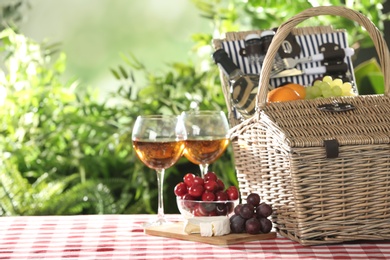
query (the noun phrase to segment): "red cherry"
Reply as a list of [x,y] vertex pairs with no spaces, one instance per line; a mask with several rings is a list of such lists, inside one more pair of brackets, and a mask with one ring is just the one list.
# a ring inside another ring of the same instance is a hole
[[217,175],[213,172],[207,172],[204,176],[204,180],[207,181],[211,180],[216,181],[218,179]]
[[207,180],[209,181],[205,181],[204,184],[204,188],[208,191],[212,192],[217,191],[219,186],[218,187],[218,183],[214,180]]
[[194,197],[187,193],[188,194],[186,194],[181,198],[186,201],[184,203],[185,207],[186,207],[190,209],[192,209],[194,207],[195,199]]
[[203,178],[199,177],[200,176],[195,176],[193,180],[193,184],[191,186],[195,185],[196,184],[202,185],[202,186],[204,185],[204,181]]
[[239,194],[238,189],[234,186],[230,186],[226,191],[226,192],[228,196],[229,200],[237,200],[239,198]]
[[229,199],[228,195],[227,193],[223,191],[220,191],[216,193],[216,201],[225,201]]
[[183,178],[184,183],[189,187],[191,187],[193,184],[194,177],[197,176],[191,173],[187,173]]
[[194,207],[193,211],[193,215],[196,216],[207,216],[208,214],[207,210],[203,207],[202,206],[201,204],[196,204]]
[[183,182],[178,183],[175,187],[174,190],[175,195],[181,197],[185,195],[186,193],[187,195],[188,190],[187,185]]
[[186,194],[181,198],[184,200],[195,200],[195,197],[194,197],[187,193],[188,194]]
[[195,184],[188,189],[188,193],[192,196],[197,198],[201,197],[204,191],[204,187],[202,185],[198,184]]
[[221,179],[217,179],[217,181],[216,181],[218,185],[218,190],[223,191],[225,189],[225,185]]
[[215,199],[216,198],[214,193],[206,190],[202,195],[202,201],[214,201]]
[[212,210],[214,211],[209,212],[208,216],[218,216],[218,214],[217,210]]

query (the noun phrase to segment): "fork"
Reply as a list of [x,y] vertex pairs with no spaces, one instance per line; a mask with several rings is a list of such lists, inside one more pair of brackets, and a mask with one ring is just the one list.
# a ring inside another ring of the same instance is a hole
[[[302,63],[306,63],[318,61],[321,61],[325,59],[334,59],[340,57],[340,52],[335,52],[337,53],[329,53],[325,54],[323,53],[315,54],[311,56],[300,58],[285,58],[276,60],[274,64],[271,72],[271,76],[273,76],[284,70],[294,68],[297,64]],[[351,57],[354,53],[354,49],[352,48],[346,48],[345,47],[344,52],[343,58],[346,56]]]

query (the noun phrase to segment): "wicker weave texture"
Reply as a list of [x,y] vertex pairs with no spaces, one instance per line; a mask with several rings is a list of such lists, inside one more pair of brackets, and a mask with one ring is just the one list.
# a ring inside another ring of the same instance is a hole
[[[330,6],[332,7],[316,7],[306,10],[290,19],[279,27],[265,59],[262,72],[260,76],[257,111],[253,117],[242,122],[232,121],[231,136],[241,197],[245,201],[248,194],[255,191],[262,195],[262,200],[271,204],[275,210],[273,220],[279,233],[304,245],[315,245],[355,240],[373,240],[390,239],[390,94],[389,51],[381,34],[368,18],[348,8]],[[266,104],[267,86],[270,74],[272,62],[281,43],[296,25],[302,21],[318,15],[333,15],[346,17],[357,22],[366,28],[374,42],[385,78],[385,95],[375,95],[295,101]],[[318,105],[335,102],[348,103],[355,106],[354,110],[338,113],[325,112],[317,109]],[[336,139],[339,144],[338,158],[327,158],[323,142],[329,139]]]

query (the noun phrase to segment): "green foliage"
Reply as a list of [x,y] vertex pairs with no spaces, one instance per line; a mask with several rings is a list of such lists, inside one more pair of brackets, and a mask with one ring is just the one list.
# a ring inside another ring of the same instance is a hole
[[[389,20],[389,13],[385,13],[383,9],[383,0],[361,1],[327,0],[318,1],[298,0],[276,0],[272,1],[264,0],[191,0],[198,8],[201,12],[202,16],[212,20],[215,28],[221,36],[224,32],[233,31],[241,31],[257,29],[267,29],[277,27],[288,19],[308,8],[315,6],[325,6],[329,5],[340,6],[344,6],[360,12],[367,16],[382,32],[384,29],[384,21]],[[346,29],[349,35],[350,45],[354,45],[361,48],[371,47],[373,44],[366,31],[362,28],[351,21],[342,17],[328,16],[320,16],[311,18],[300,25],[301,26],[331,25],[335,28]]]
[[[115,208],[109,209],[115,206],[114,201],[107,187],[94,181],[91,181],[83,183],[77,182],[78,175],[74,174],[66,177],[55,177],[48,173],[43,174],[30,183],[28,178],[24,178],[11,158],[2,158],[4,164],[1,165],[0,186],[0,198],[2,203],[0,205],[0,215],[30,215],[79,214],[85,212],[85,209],[92,208],[92,212],[108,213],[115,212]],[[93,203],[89,202],[93,199]]]
[[[120,213],[128,209],[137,199],[133,194],[144,186],[138,178],[128,185],[127,181],[132,175],[130,164],[133,159],[131,152],[131,144],[127,139],[128,122],[121,111],[99,103],[88,93],[84,96],[76,96],[77,82],[73,81],[64,84],[61,77],[65,67],[65,54],[56,52],[52,46],[45,47],[7,28],[1,33],[0,38],[3,43],[1,47],[7,58],[5,64],[6,70],[0,72],[1,95],[0,100],[0,155],[9,166],[1,168],[4,179],[18,176],[20,186],[14,186],[14,191],[2,182],[5,196],[26,192],[23,196],[32,198],[18,203],[19,196],[9,196],[20,205],[37,205],[28,210],[23,207],[10,211],[4,209],[3,214],[59,214],[82,213]],[[56,202],[62,207],[57,209],[52,203]],[[44,192],[46,196],[36,196]],[[52,193],[47,187],[53,187]],[[63,194],[59,200],[58,194]],[[117,205],[113,206],[114,201]]]
[[[156,113],[179,114],[184,110],[195,109],[203,109],[207,108],[220,109],[224,107],[224,100],[220,85],[215,80],[215,78],[206,71],[197,70],[194,65],[175,63],[171,64],[168,71],[164,74],[160,75],[150,72],[138,61],[133,57],[129,55],[122,55],[123,58],[128,68],[125,68],[120,64],[117,69],[111,69],[114,76],[123,83],[119,87],[118,95],[122,98],[121,103],[128,108],[133,115]],[[133,75],[135,71],[144,75],[146,80],[142,87],[138,83]]]
[[30,8],[28,0],[3,0],[0,4],[0,31],[1,31],[7,28],[11,28],[16,29],[18,24],[22,19],[23,18],[20,10],[26,7]]
[[[137,115],[141,113],[166,113],[177,114],[184,110],[199,108],[211,108],[220,109],[224,107],[223,96],[214,78],[198,71],[192,65],[172,64],[172,70],[165,75],[158,75],[147,71],[144,66],[132,57],[123,56],[125,63],[147,75],[146,87],[137,88],[137,83],[132,71],[121,66],[112,73],[123,83],[118,92],[112,96],[117,102],[115,106],[97,102],[95,97],[88,92],[84,96],[77,95],[78,81],[62,82],[62,74],[65,69],[66,55],[54,48],[58,45],[44,46],[8,29],[0,33],[1,47],[6,57],[5,70],[0,72],[1,93],[0,154],[5,162],[1,169],[2,173],[0,195],[3,202],[2,215],[82,214],[122,213],[150,213],[155,211],[156,185],[155,173],[143,165],[134,155],[131,143],[131,128]],[[182,159],[177,166],[168,170],[166,191],[173,194],[173,184],[177,183],[182,176],[183,171],[189,170],[188,161]],[[171,204],[166,212],[177,212],[176,206]],[[223,170],[233,176],[235,171]]]

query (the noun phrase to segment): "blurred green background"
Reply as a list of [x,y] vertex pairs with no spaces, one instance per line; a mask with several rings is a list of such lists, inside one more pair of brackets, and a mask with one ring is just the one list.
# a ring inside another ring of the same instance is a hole
[[199,12],[191,1],[185,0],[144,0],[140,1],[129,0],[34,0],[30,2],[32,8],[23,8],[23,21],[19,24],[21,33],[38,41],[61,42],[61,48],[67,55],[67,69],[65,75],[69,77],[77,77],[87,86],[100,89],[104,91],[113,91],[117,85],[109,70],[121,62],[120,53],[133,53],[149,70],[158,72],[166,69],[166,64],[174,61],[183,62],[193,58],[194,54],[191,50],[193,43],[190,36],[195,32],[211,33],[211,23],[201,17]]

